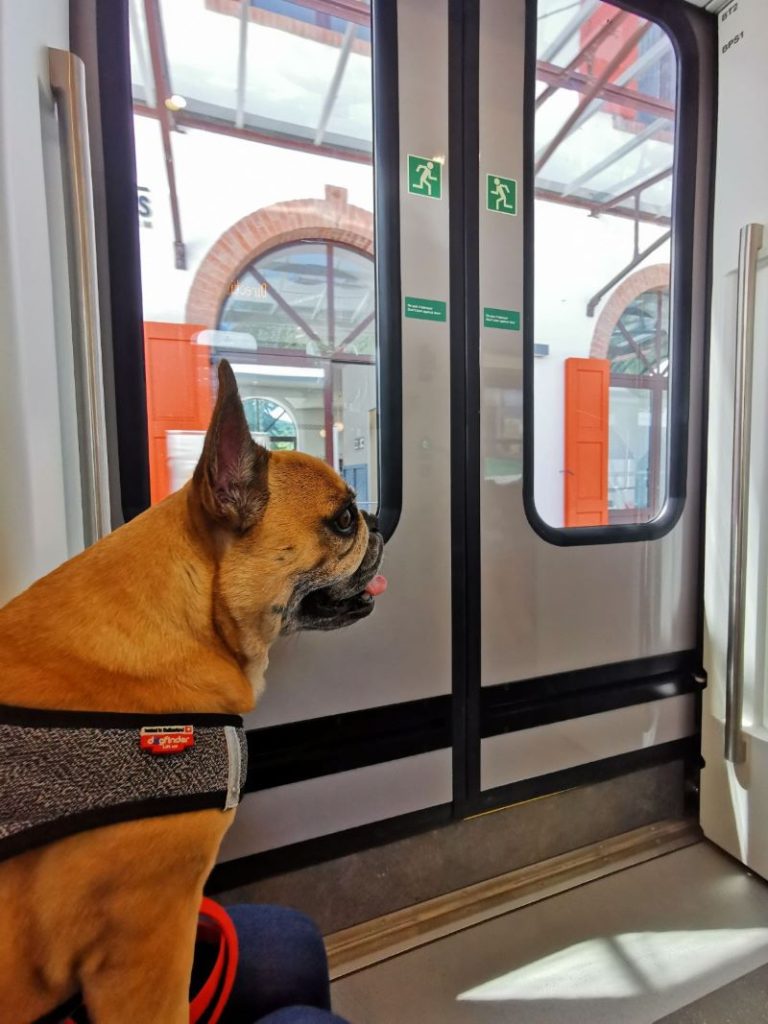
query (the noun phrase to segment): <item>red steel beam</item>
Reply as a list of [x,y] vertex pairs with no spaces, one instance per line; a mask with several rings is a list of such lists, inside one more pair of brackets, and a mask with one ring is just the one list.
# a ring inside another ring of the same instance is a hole
[[[186,109],[176,112],[176,123],[180,126],[221,134],[267,145],[317,154],[363,164],[372,164],[372,157],[370,153],[352,151],[322,144],[316,147],[310,139],[304,140],[290,136],[281,136],[260,131],[249,127],[237,128],[234,124],[205,116]],[[135,101],[132,109],[138,115],[156,118],[158,115],[156,109]]]
[[173,225],[175,265],[176,269],[186,269],[186,255],[182,232],[171,137],[171,131],[175,126],[170,110],[165,106],[165,100],[172,94],[167,75],[167,63],[158,0],[145,0],[145,14],[154,83],[155,111],[160,124]]
[[588,317],[593,317],[597,306],[603,297],[617,285],[624,277],[638,266],[645,259],[669,240],[672,234],[671,228],[659,237],[641,252],[635,254],[630,262],[624,267],[602,288],[588,301],[586,311]]
[[370,26],[371,22],[371,10],[369,5],[364,3],[360,0],[293,0],[294,3],[319,13],[323,13],[361,25]]
[[639,27],[623,44],[606,65],[602,72],[584,94],[574,110],[557,132],[535,164],[535,173],[539,173],[541,169],[548,161],[574,128],[587,107],[600,93],[602,89],[609,81],[611,77],[635,48],[651,26],[651,22],[646,22]]
[[[599,91],[600,97],[605,100],[659,117],[665,117],[674,121],[676,114],[676,105],[660,99],[614,83],[605,83]],[[563,73],[563,69],[556,65],[542,61],[537,61],[536,76],[538,80],[563,88],[584,93],[588,91],[595,81],[594,77],[575,71]]]
[[[612,18],[608,20],[591,38],[577,54],[561,71],[560,80],[569,73],[579,67],[604,40],[609,35],[615,31],[628,16],[628,12],[621,11]],[[560,84],[559,80],[548,85],[546,89],[536,98],[535,104],[536,110],[552,95],[556,92]]]
[[673,171],[673,166],[668,168],[634,186],[626,191],[596,205],[595,213],[607,212],[619,204],[630,198],[639,196],[642,192],[672,175]]
[[[584,209],[594,215],[601,213],[601,203],[571,194],[565,197],[555,191],[541,187],[535,187],[535,198],[549,202]],[[658,225],[670,225],[670,217],[640,210],[636,212],[634,208],[618,207],[602,211],[612,216],[617,216],[632,220],[636,219],[646,223],[650,223]]]

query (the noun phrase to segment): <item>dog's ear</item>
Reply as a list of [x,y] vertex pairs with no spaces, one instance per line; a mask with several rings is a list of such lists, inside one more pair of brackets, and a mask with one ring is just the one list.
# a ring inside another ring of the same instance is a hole
[[201,503],[208,514],[237,532],[243,532],[255,524],[261,517],[268,501],[268,474],[269,452],[252,440],[232,368],[226,360],[221,360],[218,367],[218,396],[206,436],[203,451],[193,478]]

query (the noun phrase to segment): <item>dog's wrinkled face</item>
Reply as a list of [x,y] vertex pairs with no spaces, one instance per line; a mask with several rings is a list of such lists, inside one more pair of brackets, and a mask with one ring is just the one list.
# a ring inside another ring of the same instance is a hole
[[271,454],[269,475],[270,497],[261,527],[261,540],[286,558],[282,565],[291,566],[286,599],[280,602],[283,635],[303,629],[328,630],[342,627],[367,616],[373,610],[374,598],[385,585],[377,574],[383,552],[383,539],[377,528],[376,519],[357,509],[353,490],[326,464],[312,456],[287,452]]
[[232,369],[225,360],[219,364],[219,395],[190,493],[210,524],[219,555],[218,593],[236,634],[252,631],[265,640],[304,629],[329,630],[348,625],[371,614],[375,597],[387,587],[385,579],[377,574],[383,552],[383,541],[374,517],[357,509],[354,493],[333,469],[317,458],[298,452],[268,452],[251,439]]

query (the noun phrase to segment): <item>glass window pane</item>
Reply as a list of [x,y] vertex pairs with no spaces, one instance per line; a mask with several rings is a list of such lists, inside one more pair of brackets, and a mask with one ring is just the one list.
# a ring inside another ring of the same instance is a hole
[[[244,44],[246,73],[243,85],[241,123],[257,131],[315,143],[328,92],[340,60],[345,64],[337,96],[326,116],[323,133],[326,146],[370,154],[372,146],[372,109],[370,99],[370,27],[364,14],[355,11],[354,18],[330,17],[304,4],[250,0]],[[239,106],[238,79],[241,9],[240,0],[162,0],[160,5],[172,92],[184,97],[189,113],[232,124]]]
[[643,509],[648,506],[648,480],[651,457],[651,392],[645,389],[610,387],[608,499],[609,509],[621,511]]
[[359,506],[374,513],[378,507],[377,423],[376,410],[376,378],[375,369],[371,364],[357,363],[334,363],[334,461],[337,469],[355,490]]
[[[276,360],[274,364],[234,363],[233,366],[251,430],[257,440],[271,450],[294,450],[299,449],[322,458],[326,457],[324,401],[326,386],[326,370],[322,367],[299,367]],[[301,369],[315,371],[312,376],[297,373]]]
[[646,523],[663,511],[667,487],[666,403],[674,348],[670,334],[670,266],[677,67],[671,40],[659,25],[608,2],[584,5],[584,17],[574,17],[574,5],[563,5],[557,0],[538,0],[534,176],[534,342],[542,356],[534,361],[534,496],[539,513],[551,527]]
[[351,355],[373,355],[375,342],[374,308],[375,298],[374,264],[371,260],[352,250],[337,246],[333,247],[334,279],[334,318],[335,324],[334,347]]
[[[301,450],[328,461],[356,487],[363,507],[378,508],[377,354],[373,225],[371,23],[365,4],[340,6],[338,14],[291,0],[251,0],[245,9],[239,0],[160,0],[159,5],[132,4],[131,48],[139,202],[152,500],[158,500],[190,478],[213,405],[217,361],[225,356],[234,367],[253,437],[272,450]],[[169,82],[157,101],[152,88],[152,48],[161,45]],[[158,101],[171,111],[172,179],[160,127]]]

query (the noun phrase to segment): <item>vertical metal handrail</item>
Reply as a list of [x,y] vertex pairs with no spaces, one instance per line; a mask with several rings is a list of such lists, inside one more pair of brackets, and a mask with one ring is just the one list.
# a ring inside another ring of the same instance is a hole
[[749,223],[740,231],[737,294],[737,313],[731,511],[729,606],[726,680],[725,759],[733,764],[745,761],[746,747],[742,730],[744,690],[744,656],[748,526],[749,512],[749,472],[751,437],[752,381],[757,255],[762,244],[763,228],[761,224]]
[[104,406],[100,319],[99,313],[95,224],[92,189],[87,110],[85,69],[81,59],[69,51],[49,47],[49,70],[51,87],[57,104],[65,165],[73,254],[70,271],[72,281],[73,329],[75,352],[85,540],[90,543],[106,535],[111,529],[106,420]]

